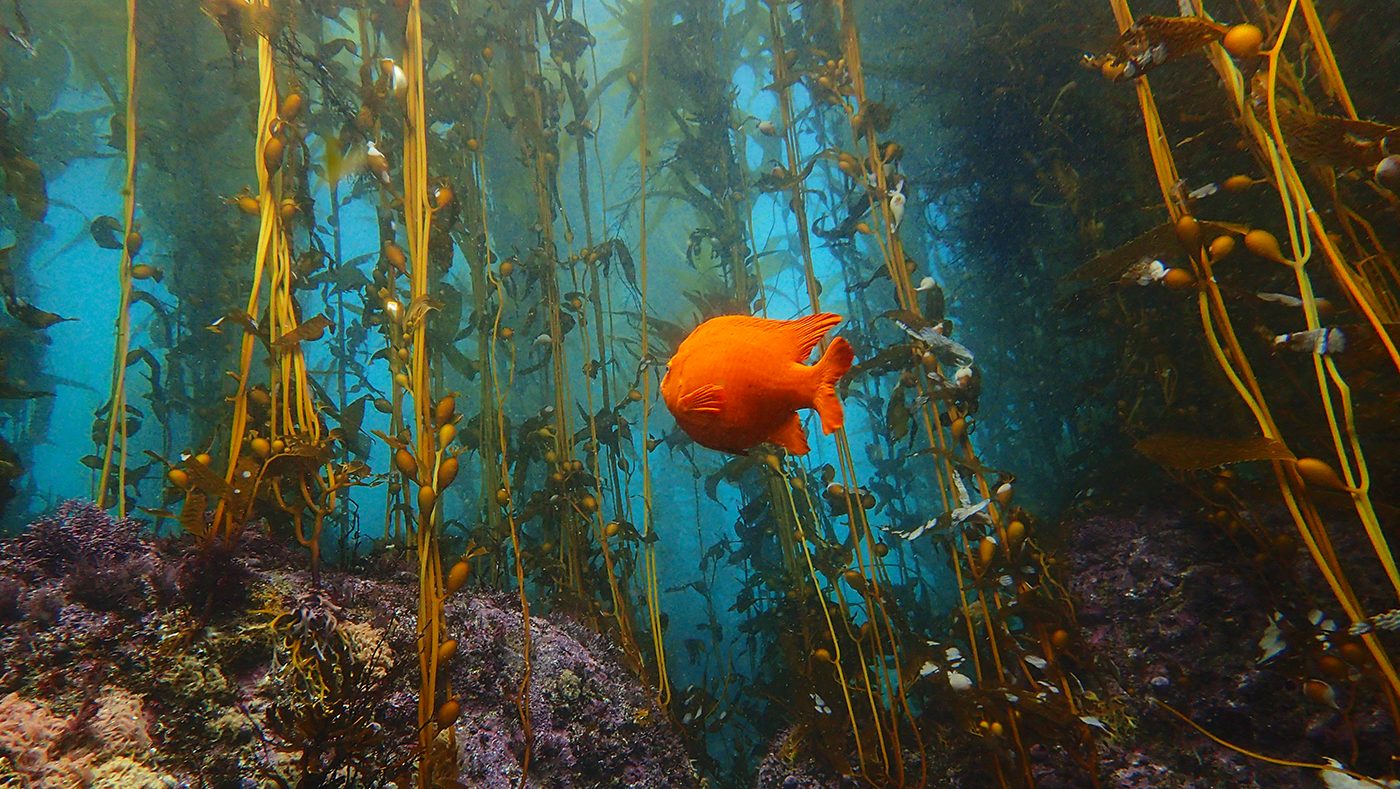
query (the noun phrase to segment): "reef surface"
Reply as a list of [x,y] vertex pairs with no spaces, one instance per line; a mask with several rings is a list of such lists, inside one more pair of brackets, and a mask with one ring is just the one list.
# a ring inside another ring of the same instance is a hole
[[[366,576],[327,570],[315,584],[300,554],[255,528],[234,548],[146,536],[137,520],[114,520],[87,502],[69,502],[0,546],[0,785],[121,787],[305,785],[393,785],[405,779],[416,760],[417,662],[413,633],[417,590],[411,574],[397,569]],[[463,709],[453,728],[458,775],[438,779],[468,786],[517,786],[527,740],[520,720],[522,706],[531,721],[529,787],[690,787],[699,783],[678,732],[612,646],[580,624],[559,613],[531,616],[529,693],[517,705],[525,664],[525,633],[518,602],[509,596],[463,590],[446,605],[447,628],[460,645],[446,673]]]
[[[1320,786],[1317,771],[1281,766],[1250,758],[1209,740],[1156,703],[1165,702],[1225,741],[1271,756],[1315,764],[1334,757],[1363,773],[1383,774],[1395,749],[1393,731],[1375,699],[1355,690],[1356,668],[1347,679],[1328,678],[1337,706],[1307,697],[1298,678],[1316,676],[1320,653],[1336,650],[1325,639],[1340,640],[1340,632],[1324,612],[1292,611],[1293,621],[1314,622],[1310,633],[1288,627],[1268,638],[1279,607],[1288,607],[1285,586],[1321,588],[1306,557],[1293,550],[1243,557],[1241,544],[1201,513],[1153,507],[1134,509],[1103,507],[1071,514],[1056,528],[1065,538],[1066,573],[1081,629],[1070,659],[1106,710],[1096,750],[1099,785],[1130,789],[1204,789],[1226,786],[1248,789],[1285,789]],[[794,729],[775,736],[758,770],[758,789],[843,789],[857,784],[818,756]],[[947,720],[939,722],[946,741],[926,751],[929,786],[996,787],[977,749],[987,738],[972,736]],[[1031,746],[1031,775],[1041,789],[1092,787],[1090,777],[1061,751]],[[1336,545],[1340,556],[1365,556],[1365,545],[1341,535]],[[1286,533],[1290,524],[1281,513],[1261,514],[1273,534]],[[1356,576],[1381,589],[1385,581],[1359,570]],[[1261,642],[1274,643],[1278,651],[1266,660]]]

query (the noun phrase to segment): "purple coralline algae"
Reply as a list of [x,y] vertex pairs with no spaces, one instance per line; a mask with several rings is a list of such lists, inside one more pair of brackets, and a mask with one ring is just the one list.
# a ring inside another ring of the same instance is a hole
[[[615,648],[590,630],[566,618],[531,617],[530,683],[525,705],[532,725],[527,786],[576,788],[595,787],[692,787],[699,783],[679,736],[657,705],[653,695],[624,669]],[[524,667],[524,629],[518,606],[498,597],[476,597],[448,609],[447,623],[461,645],[450,675],[464,709],[458,723],[460,771],[468,785],[517,786],[526,742],[516,701]]]
[[[1219,526],[1198,515],[1146,508],[1129,515],[1102,513],[1079,517],[1068,524],[1071,590],[1077,601],[1084,642],[1102,668],[1097,677],[1105,696],[1119,699],[1126,708],[1125,725],[1100,744],[1101,778],[1111,786],[1174,789],[1204,789],[1211,786],[1300,788],[1319,784],[1315,771],[1280,767],[1244,756],[1210,741],[1156,705],[1153,699],[1165,702],[1217,736],[1242,747],[1281,758],[1318,764],[1328,755],[1352,759],[1350,735],[1365,749],[1393,749],[1393,735],[1366,729],[1370,714],[1358,708],[1349,724],[1339,712],[1305,700],[1297,677],[1308,672],[1290,651],[1275,663],[1261,662],[1260,642],[1278,605],[1280,578],[1293,577],[1313,584],[1305,556],[1264,568],[1254,566]],[[1044,786],[1058,786],[1054,771],[1046,765],[1036,773]],[[1261,568],[1279,575],[1271,581]]]
[[[0,543],[0,785],[111,787],[301,785],[389,785],[410,775],[417,735],[416,579],[400,569],[373,578],[326,570],[317,589],[299,557],[254,525],[234,552],[186,539],[160,542],[142,534],[139,521],[115,520],[91,504],[70,501],[20,535]],[[660,709],[652,692],[623,663],[616,646],[560,613],[531,616],[528,696],[517,706],[524,666],[524,632],[518,601],[508,596],[462,591],[446,601],[447,633],[461,644],[444,673],[463,709],[454,729],[460,786],[517,787],[526,748],[520,707],[529,711],[528,787],[693,787],[699,783],[677,728]],[[191,596],[182,581],[193,562],[217,569],[234,598],[213,600],[204,585]],[[318,677],[304,673],[311,653],[330,661],[324,696],[306,695]],[[299,639],[300,659],[289,661],[292,639]]]

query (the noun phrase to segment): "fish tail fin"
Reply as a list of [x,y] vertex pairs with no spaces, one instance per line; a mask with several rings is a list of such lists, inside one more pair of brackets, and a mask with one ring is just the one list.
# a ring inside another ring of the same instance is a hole
[[849,342],[844,337],[835,337],[814,367],[817,381],[813,402],[813,407],[819,415],[824,433],[828,435],[844,426],[844,409],[835,389],[836,382],[849,371],[854,359],[854,352]]

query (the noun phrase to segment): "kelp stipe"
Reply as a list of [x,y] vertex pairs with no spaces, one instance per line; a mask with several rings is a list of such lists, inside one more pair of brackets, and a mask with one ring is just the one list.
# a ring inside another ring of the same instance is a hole
[[128,356],[131,340],[130,316],[133,260],[141,245],[141,237],[135,226],[137,146],[137,67],[136,0],[127,0],[126,58],[125,161],[125,178],[123,188],[122,255],[118,271],[120,289],[111,390],[107,406],[107,432],[95,497],[99,507],[105,506],[109,495],[109,484],[114,473],[118,517],[125,518],[127,511],[126,471],[128,455],[128,436],[126,373],[130,366]]
[[[1345,204],[1335,170],[1325,161],[1313,161],[1313,173],[1331,193],[1335,218],[1356,251],[1373,264],[1363,269],[1349,264],[1314,204],[1288,147],[1309,131],[1293,120],[1293,136],[1285,131],[1285,118],[1314,115],[1306,88],[1283,51],[1300,16],[1307,32],[1297,34],[1312,50],[1301,55],[1316,59],[1322,89],[1356,122],[1357,116],[1312,0],[1290,0],[1277,18],[1263,8],[1273,44],[1267,48],[1233,46],[1227,32],[1223,42],[1207,44],[1207,55],[1219,78],[1245,144],[1278,194],[1283,222],[1287,229],[1289,253],[1285,254],[1272,234],[1256,228],[1244,233],[1244,247],[1264,264],[1290,267],[1300,292],[1299,301],[1309,331],[1321,330],[1319,302],[1308,269],[1316,251],[1321,251],[1334,282],[1366,320],[1357,331],[1374,335],[1383,364],[1400,369],[1391,326],[1395,323],[1394,264],[1365,219]],[[1205,238],[1178,186],[1182,180],[1147,76],[1135,83],[1155,169],[1167,211],[1190,258],[1200,320],[1209,350],[1264,438],[1283,446],[1284,457],[1270,460],[1273,478],[1300,537],[1329,590],[1380,673],[1378,686],[1394,719],[1400,685],[1391,657],[1371,623],[1370,612],[1350,581],[1314,499],[1320,490],[1339,489],[1348,495],[1375,555],[1396,594],[1400,594],[1400,576],[1370,498],[1371,479],[1354,418],[1353,395],[1331,351],[1321,347],[1309,350],[1324,421],[1342,472],[1339,476],[1328,462],[1289,451],[1261,384],[1239,338],[1215,269],[1236,246]],[[1110,0],[1120,31],[1132,31],[1135,21],[1125,0]],[[1198,0],[1192,7],[1204,19],[1206,14]]]

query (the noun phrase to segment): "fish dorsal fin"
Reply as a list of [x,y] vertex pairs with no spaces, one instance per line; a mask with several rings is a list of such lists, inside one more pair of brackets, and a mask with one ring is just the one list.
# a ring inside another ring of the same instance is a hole
[[753,316],[734,315],[717,317],[701,325],[692,337],[704,337],[707,341],[712,331],[717,337],[727,332],[741,331],[754,331],[763,333],[763,342],[771,347],[780,348],[785,355],[790,353],[793,361],[800,363],[805,362],[815,347],[829,331],[843,320],[842,316],[831,313],[820,313],[792,320],[777,320]]
[[804,455],[811,451],[798,413],[794,412],[788,418],[767,440],[771,443],[779,445],[794,455]]
[[716,414],[720,412],[724,403],[723,387],[712,384],[707,384],[698,387],[680,397],[678,404],[682,411],[695,414]]
[[783,331],[789,335],[794,344],[793,353],[794,361],[801,363],[806,361],[812,351],[831,329],[842,321],[842,316],[831,313],[819,313],[790,321],[781,322]]
[[743,318],[739,316],[728,317],[729,326],[738,329],[755,329],[770,335],[773,346],[782,346],[784,353],[792,353],[792,361],[805,362],[816,346],[829,331],[841,321],[841,316],[831,312],[820,312],[795,320],[772,320],[768,318]]

